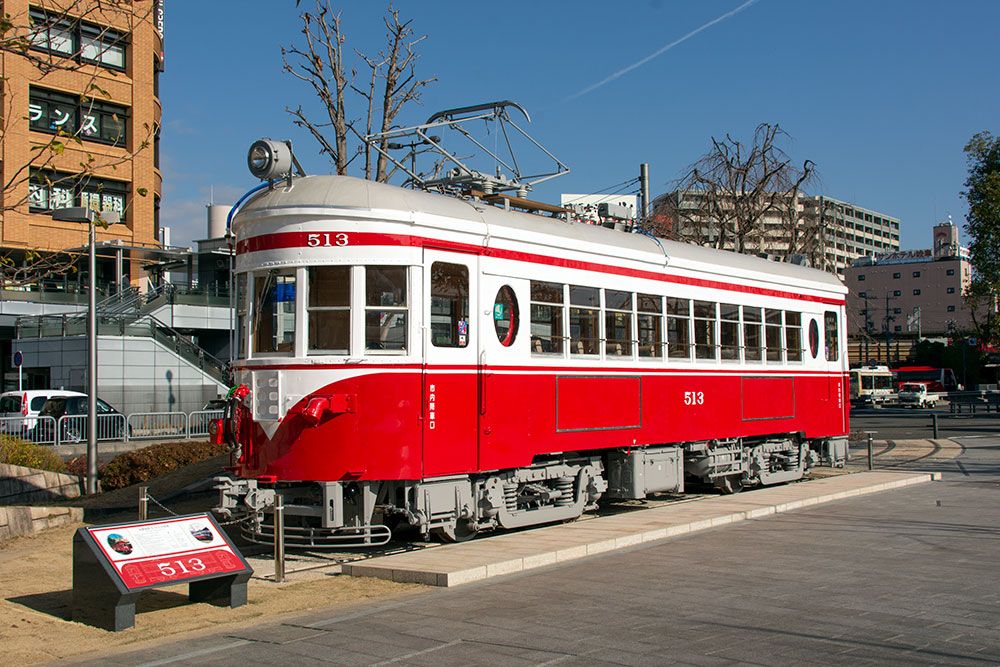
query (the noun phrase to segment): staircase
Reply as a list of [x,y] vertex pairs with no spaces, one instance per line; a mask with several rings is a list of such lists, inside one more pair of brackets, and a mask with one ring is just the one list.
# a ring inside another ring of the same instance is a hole
[[[227,363],[208,353],[189,337],[177,331],[151,314],[170,301],[173,291],[173,285],[166,284],[142,294],[133,286],[97,303],[97,334],[105,336],[138,337],[153,338],[190,364],[204,372],[217,381],[225,385],[231,384],[231,375]],[[17,339],[23,339],[80,336],[87,334],[87,313],[64,315],[23,316],[17,319]]]

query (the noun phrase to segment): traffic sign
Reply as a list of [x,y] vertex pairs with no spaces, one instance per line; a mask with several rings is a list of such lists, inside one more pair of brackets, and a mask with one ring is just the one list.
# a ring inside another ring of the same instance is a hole
[[23,353],[19,350],[14,352],[13,359],[13,365],[18,368],[22,366],[23,362]]

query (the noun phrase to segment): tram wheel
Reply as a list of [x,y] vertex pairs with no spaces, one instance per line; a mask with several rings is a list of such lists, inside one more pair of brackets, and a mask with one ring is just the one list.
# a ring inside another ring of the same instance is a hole
[[737,493],[743,490],[743,487],[738,476],[733,475],[717,478],[714,482],[715,488],[725,495]]
[[466,521],[459,520],[452,524],[432,529],[432,533],[435,537],[443,542],[454,543],[464,542],[472,539],[476,536],[476,532],[471,529]]

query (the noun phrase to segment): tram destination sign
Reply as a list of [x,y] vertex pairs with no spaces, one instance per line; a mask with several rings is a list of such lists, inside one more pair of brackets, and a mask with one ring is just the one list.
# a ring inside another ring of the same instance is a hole
[[134,626],[135,601],[140,592],[149,588],[188,583],[190,601],[222,602],[235,607],[246,603],[246,582],[252,573],[250,566],[210,514],[203,513],[162,519],[80,528],[74,538],[73,602],[74,619],[115,630]]

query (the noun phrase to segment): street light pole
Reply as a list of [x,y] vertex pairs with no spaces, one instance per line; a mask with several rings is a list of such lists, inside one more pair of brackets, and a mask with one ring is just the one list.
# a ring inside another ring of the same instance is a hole
[[[87,432],[87,465],[86,492],[91,495],[97,492],[97,388],[97,317],[96,294],[96,233],[93,215],[89,215],[89,255],[88,259],[89,281],[87,331],[88,339],[88,409]],[[91,210],[87,209],[88,213],[93,214]]]
[[88,402],[87,435],[87,473],[85,487],[86,493],[93,494],[97,492],[97,407],[98,365],[97,337],[96,262],[96,221],[101,220],[108,225],[118,223],[121,217],[116,213],[108,211],[98,212],[85,206],[53,210],[52,215],[53,220],[60,221],[86,223],[89,229],[88,257],[89,285],[87,327],[88,349]]

